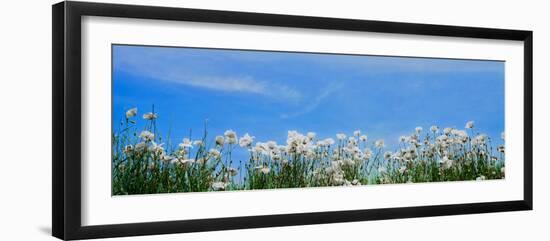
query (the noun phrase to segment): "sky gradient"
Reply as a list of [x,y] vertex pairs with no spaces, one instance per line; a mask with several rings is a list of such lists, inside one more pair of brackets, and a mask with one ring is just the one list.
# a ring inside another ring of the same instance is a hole
[[[174,146],[191,133],[191,139],[199,139],[203,133],[205,120],[208,120],[209,141],[229,128],[235,130],[239,137],[248,132],[259,141],[273,140],[285,144],[288,129],[305,133],[309,131],[316,132],[319,138],[335,137],[336,132],[351,135],[354,130],[360,130],[369,135],[369,141],[384,139],[390,151],[397,146],[399,136],[411,134],[416,126],[422,126],[426,132],[433,125],[463,129],[466,121],[474,120],[476,131],[485,133],[499,143],[501,133],[504,129],[504,62],[492,61],[440,59],[278,52],[133,46],[113,45],[113,127],[115,131],[128,108],[138,107],[138,116],[151,110],[153,105],[159,117],[157,123],[160,134],[165,137],[169,134]],[[237,157],[246,158],[246,152],[241,152]],[[146,123],[139,119],[138,126],[142,126]]]

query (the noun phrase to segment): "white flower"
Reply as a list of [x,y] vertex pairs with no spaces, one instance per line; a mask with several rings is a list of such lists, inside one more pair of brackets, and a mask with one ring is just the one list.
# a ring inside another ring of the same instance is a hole
[[133,146],[131,145],[126,145],[124,148],[123,152],[127,154],[132,152],[133,150]]
[[468,121],[465,126],[466,129],[470,129],[474,128],[474,121]]
[[237,138],[236,133],[236,132],[230,129],[231,130],[226,130],[224,133],[225,137],[232,139],[233,139]]
[[454,129],[450,132],[454,135],[461,137],[468,137],[468,136],[467,132],[463,130],[458,130]]
[[497,147],[497,151],[503,153],[505,152],[505,146],[503,145],[501,145]]
[[193,159],[176,159],[178,158],[174,159],[171,162],[178,165],[182,168],[184,168],[184,169],[188,167],[194,163],[195,163],[195,160]]
[[418,133],[422,132],[423,128],[421,127],[416,127],[415,130],[416,133]]
[[268,150],[269,149],[271,151],[273,151],[279,148],[278,147],[278,146],[276,142],[274,141],[269,141],[265,143]]
[[355,130],[353,133],[353,134],[355,137],[359,137],[361,133],[361,131],[359,130]]
[[439,127],[434,125],[430,127],[430,131],[434,133],[437,133],[439,129]]
[[367,160],[371,158],[373,153],[369,148],[367,148],[362,152],[364,152],[364,156],[363,156],[365,160]]
[[353,160],[349,159],[343,159],[345,160],[340,160],[340,163],[343,165],[347,166],[351,166],[355,164],[355,162]]
[[375,142],[375,147],[379,148],[383,148],[384,146],[384,140],[378,140],[376,141]]
[[260,142],[257,142],[255,146],[252,149],[253,152],[259,154],[264,154],[262,153],[267,152],[266,148],[264,148],[264,143]]
[[137,115],[137,110],[138,112],[137,108],[132,108],[127,111],[126,112],[126,117],[127,119],[133,117]]
[[150,151],[157,155],[162,156],[164,153],[164,149],[163,147],[164,143],[161,143],[159,146],[156,142],[152,141],[152,143],[150,147],[149,148]]
[[147,150],[147,144],[145,142],[141,142],[135,145],[135,150],[139,152],[143,152]]
[[445,134],[450,134],[453,128],[447,127],[446,128],[445,127],[443,131],[444,133]]
[[311,140],[315,139],[316,135],[316,133],[314,132],[309,132],[308,131],[307,136],[309,139],[310,140]]
[[169,155],[163,155],[161,158],[162,161],[166,163],[167,163],[174,159],[175,158]]
[[[276,161],[280,161],[281,157],[280,153],[278,151],[274,151],[270,153],[270,156],[272,160]],[[310,157],[311,157],[312,154],[308,151],[307,156]]]
[[481,134],[477,136],[472,139],[471,144],[474,145],[485,145],[486,142],[488,138],[485,134]]
[[287,139],[292,139],[300,135],[296,130],[291,130],[286,133],[288,133],[287,137],[289,138]]
[[352,146],[356,146],[357,144],[357,139],[356,139],[353,137],[349,137],[348,140],[348,145]]
[[231,130],[226,130],[224,133],[225,137],[227,138],[227,142],[230,144],[236,144],[237,142],[237,135],[235,131]]
[[436,140],[438,142],[446,143],[445,142],[450,138],[446,135],[441,135],[437,137]]
[[150,113],[147,113],[143,115],[143,119],[148,120],[153,120],[158,118],[157,114],[152,112],[148,112]]
[[443,169],[448,169],[452,167],[454,161],[450,159],[446,156],[444,156],[440,161],[441,166],[442,164]]
[[270,172],[270,168],[265,166],[256,166],[254,169],[264,174],[268,174]]
[[402,166],[399,168],[399,172],[402,174],[404,174],[406,172],[407,168],[406,166]]
[[301,134],[296,131],[292,130],[293,131],[288,131],[287,144],[288,149],[287,147],[288,152],[303,152],[307,150],[307,145],[309,145],[310,139],[305,136]]
[[362,135],[358,138],[362,141],[365,142],[366,142],[368,138],[366,134]]
[[346,183],[344,182],[348,181],[344,179],[344,177],[343,173],[339,172],[332,174],[332,183],[335,185],[342,185]]
[[253,139],[256,137],[252,136],[251,136],[247,133],[242,137],[241,137],[239,141],[239,145],[244,148],[249,147],[252,145]]
[[341,141],[342,140],[346,139],[346,135],[342,133],[337,133],[339,134],[336,134],[337,139]]
[[229,144],[237,144],[237,138],[228,138],[227,140]]
[[209,152],[209,154],[215,158],[219,158],[221,154],[219,150],[215,149],[210,149]]
[[198,146],[202,146],[203,145],[203,141],[201,140],[195,140],[194,142],[193,140],[193,145]]
[[181,141],[183,142],[179,144],[179,147],[183,149],[184,148],[193,148],[193,144],[192,146],[191,142],[189,138],[185,138]]
[[329,145],[334,145],[335,143],[334,139],[330,138],[328,138],[324,140],[325,144],[331,146]]
[[399,142],[406,142],[407,141],[407,137],[405,136],[400,136],[399,138]]
[[216,145],[221,147],[222,146],[224,145],[224,137],[220,135],[215,137],[215,141]]
[[464,143],[467,142],[468,138],[468,135],[466,131],[462,130],[453,130],[452,133],[457,136],[460,141]]
[[384,154],[384,159],[389,160],[392,156],[392,152],[388,151],[387,150]]
[[154,134],[146,130],[145,130],[141,132],[139,136],[141,138],[145,141],[152,141],[154,138]]
[[224,182],[215,182],[213,183],[212,184],[212,189],[214,189],[216,191],[225,190],[225,189],[228,184]]

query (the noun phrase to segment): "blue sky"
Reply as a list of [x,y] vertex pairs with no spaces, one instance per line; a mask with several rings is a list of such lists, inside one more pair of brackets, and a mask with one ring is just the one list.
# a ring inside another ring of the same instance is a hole
[[[227,129],[234,129],[239,136],[248,133],[256,137],[256,141],[274,140],[284,144],[288,130],[313,131],[321,138],[333,137],[338,132],[349,134],[358,129],[369,135],[369,140],[384,139],[389,149],[395,147],[399,136],[411,133],[416,126],[421,126],[427,131],[431,125],[464,129],[465,122],[475,120],[477,131],[485,133],[497,140],[504,128],[504,62],[488,61],[323,54],[184,48],[133,46],[113,45],[113,125],[115,129],[128,108],[137,107],[140,115],[150,111],[153,104],[159,116],[158,125],[161,135],[167,135],[169,130],[172,141],[177,144],[192,131],[192,139],[198,139],[202,133],[205,120],[208,120],[209,138],[222,134]],[[145,125],[141,119],[137,125]]]

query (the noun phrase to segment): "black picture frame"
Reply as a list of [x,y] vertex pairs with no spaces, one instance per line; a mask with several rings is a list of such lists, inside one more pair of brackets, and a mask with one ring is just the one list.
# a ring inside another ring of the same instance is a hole
[[[61,239],[80,239],[206,231],[298,225],[434,216],[527,210],[532,210],[533,197],[532,186],[532,157],[533,87],[532,74],[533,35],[531,31],[451,26],[345,19],[239,12],[160,7],[65,1],[52,6],[53,39],[52,44],[53,115],[52,198],[52,235]],[[524,41],[524,174],[523,199],[498,202],[493,202],[394,208],[274,215],[154,222],[122,224],[91,226],[82,226],[81,219],[81,135],[81,20],[82,16],[94,16],[220,23],[336,30],[363,31],[369,32],[476,38],[483,39],[512,40]]]

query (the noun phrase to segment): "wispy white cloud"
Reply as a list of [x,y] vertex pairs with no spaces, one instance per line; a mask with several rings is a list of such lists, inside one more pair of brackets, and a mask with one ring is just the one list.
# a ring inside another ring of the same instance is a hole
[[233,92],[238,92],[256,94],[284,101],[296,102],[301,99],[301,92],[287,86],[265,81],[258,81],[251,77],[229,77],[207,76],[185,77],[180,77],[176,76],[172,77],[168,76],[157,76],[157,78],[166,81],[184,85],[207,89],[216,91]]
[[299,110],[295,112],[289,113],[284,113],[280,115],[280,118],[284,119],[297,117],[311,112],[315,110],[319,105],[323,103],[323,101],[333,93],[337,91],[342,88],[343,84],[336,84],[335,82],[330,84],[324,88],[314,97],[313,97],[312,101],[305,104],[304,107]]
[[191,77],[178,77],[160,76],[159,79],[170,82],[196,87],[208,89],[213,90],[225,91],[230,92],[247,92],[260,94],[264,94],[266,90],[265,84],[259,82],[249,77],[219,77],[213,76]]
[[[171,83],[216,91],[233,92],[255,94],[275,99],[282,102],[286,102],[297,103],[303,95],[296,89],[278,82],[279,81],[259,80],[251,76],[243,76],[217,72],[210,70],[208,61],[204,62],[204,58],[199,58],[190,54],[186,55],[182,54],[178,55],[165,49],[153,49],[149,51],[126,51],[122,48],[118,53],[121,57],[114,59],[117,61],[115,65],[118,71],[126,72],[133,75],[137,75]],[[221,60],[210,56],[210,61],[216,62]]]

